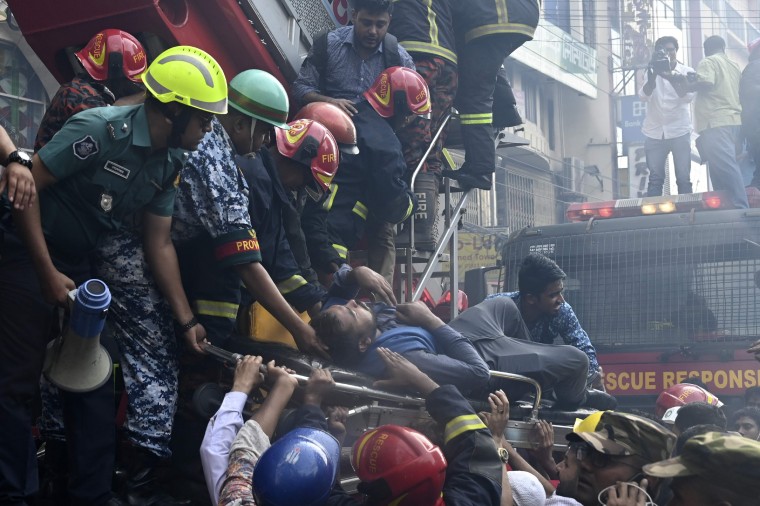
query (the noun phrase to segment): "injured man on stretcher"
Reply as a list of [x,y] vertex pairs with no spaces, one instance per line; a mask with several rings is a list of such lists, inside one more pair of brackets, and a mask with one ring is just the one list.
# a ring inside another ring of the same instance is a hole
[[[573,346],[534,343],[517,306],[510,297],[499,297],[486,300],[466,310],[447,325],[422,303],[407,303],[394,306],[381,302],[364,303],[356,300],[361,278],[375,273],[361,266],[354,270],[344,264],[335,275],[322,311],[312,322],[318,337],[326,344],[335,363],[382,380],[385,375],[385,365],[376,350],[382,346],[402,355],[438,383],[455,385],[466,396],[477,397],[500,388],[515,394],[515,383],[489,377],[489,369],[524,375],[537,381],[545,391],[551,391],[555,409],[572,410],[581,407],[596,409],[614,409],[616,402],[613,396],[587,387],[589,360],[583,352]],[[376,386],[394,386],[380,380]]]

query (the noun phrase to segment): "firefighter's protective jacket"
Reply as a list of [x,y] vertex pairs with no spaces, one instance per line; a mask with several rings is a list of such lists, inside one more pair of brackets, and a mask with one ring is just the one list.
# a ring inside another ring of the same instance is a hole
[[395,0],[394,5],[394,13],[388,30],[397,37],[400,44],[410,53],[420,53],[442,58],[456,65],[457,60],[450,5],[450,0]]
[[331,185],[331,192],[321,203],[307,201],[302,218],[302,223],[312,263],[317,269],[326,270],[329,262],[343,263],[348,250],[353,249],[364,234],[365,224],[369,213],[383,221],[395,224],[400,223],[409,217],[414,209],[414,198],[404,179],[406,165],[400,143],[388,121],[377,114],[365,99],[354,105],[358,111],[353,118],[357,133],[357,142],[360,152],[356,155],[342,154],[339,169]]
[[537,0],[470,0],[466,1],[451,1],[451,7],[454,26],[458,41],[469,42],[474,39],[489,35],[500,34],[522,34],[532,38],[538,23],[541,1]]
[[283,224],[283,212],[286,207],[293,205],[291,196],[280,182],[274,162],[268,150],[264,147],[255,158],[236,157],[237,162],[246,180],[249,191],[249,212],[253,228],[257,233],[263,265],[285,299],[299,311],[308,310],[322,299],[324,291],[318,284],[308,283],[302,275],[288,243]]

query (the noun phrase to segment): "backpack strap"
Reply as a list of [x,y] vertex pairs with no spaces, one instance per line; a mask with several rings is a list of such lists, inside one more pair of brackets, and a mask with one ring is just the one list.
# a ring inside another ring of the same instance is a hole
[[328,36],[329,30],[323,30],[314,37],[310,53],[307,58],[310,63],[315,66],[319,75],[319,84],[320,92],[324,94],[324,87],[326,78],[328,54],[327,49]]
[[385,68],[388,68],[396,66],[402,66],[402,62],[399,51],[399,46],[397,38],[393,35],[389,33],[386,33],[383,43],[383,53]]

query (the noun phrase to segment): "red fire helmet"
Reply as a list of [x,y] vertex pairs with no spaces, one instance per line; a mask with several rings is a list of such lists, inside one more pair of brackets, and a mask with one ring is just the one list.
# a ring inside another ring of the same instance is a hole
[[314,183],[307,183],[306,188],[307,193],[315,200],[319,200],[324,192],[328,191],[331,182],[337,172],[339,163],[339,153],[336,141],[328,129],[321,123],[307,119],[302,119],[288,123],[289,129],[275,129],[277,149],[284,156],[310,167]]
[[696,385],[685,383],[681,383],[672,386],[663,391],[658,397],[656,402],[655,413],[658,418],[662,418],[666,411],[671,408],[697,402],[702,402],[719,407],[723,406],[723,403],[715,396],[703,388]]
[[385,425],[367,432],[354,443],[351,459],[352,465],[361,482],[359,490],[371,497],[372,504],[383,505],[391,504],[400,506],[443,505],[441,497],[447,464],[442,451],[422,434],[410,428],[393,425]]
[[348,154],[358,154],[359,150],[357,146],[357,135],[355,126],[349,115],[335,105],[325,102],[312,102],[301,108],[295,116],[293,120],[306,119],[310,119],[318,122],[326,126],[337,142],[341,152]]
[[363,95],[378,114],[386,119],[398,114],[412,114],[430,117],[431,109],[428,86],[422,77],[416,72],[405,67],[398,66],[383,70],[373,84]]
[[117,53],[121,56],[120,71],[125,77],[134,82],[140,82],[140,75],[147,69],[147,57],[144,49],[138,40],[129,33],[116,29],[106,29],[97,34],[79,51],[75,53],[84,68],[93,79],[100,81],[116,77],[115,69],[111,69],[111,65],[118,62],[112,59]]

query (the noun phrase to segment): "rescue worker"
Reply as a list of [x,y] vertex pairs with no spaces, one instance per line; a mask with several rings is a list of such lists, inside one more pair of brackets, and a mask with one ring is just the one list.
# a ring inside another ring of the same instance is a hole
[[[41,149],[63,126],[70,117],[84,110],[112,105],[118,100],[119,105],[127,105],[136,92],[139,100],[130,105],[135,105],[143,101],[144,95],[140,77],[147,67],[147,58],[143,47],[138,40],[126,32],[114,29],[106,29],[97,34],[75,55],[83,68],[73,80],[62,85],[53,98],[43,117],[35,142],[35,151]],[[61,495],[65,495],[68,481],[68,460],[65,441],[48,438],[45,445],[44,474],[45,481],[41,488],[55,500],[61,500]],[[115,345],[110,338],[110,333],[106,331],[101,337],[101,343],[110,351],[115,351]],[[52,397],[45,405],[57,404]]]
[[[293,119],[310,119],[324,124],[333,135],[341,153],[352,154],[358,154],[356,130],[351,118],[343,111],[335,105],[324,102],[313,102],[301,108]],[[301,276],[309,283],[319,284],[318,275],[312,267],[305,238],[301,224],[301,216],[307,197],[305,191],[299,191],[294,194],[291,205],[282,207],[282,215],[284,231],[292,254],[299,267]]]
[[[196,48],[181,46],[164,51],[142,77],[151,92],[144,105],[90,109],[75,115],[33,158],[32,174],[40,196],[39,203],[22,212],[14,212],[14,228],[6,229],[5,251],[0,263],[3,305],[1,332],[4,351],[0,370],[12,375],[12,390],[3,395],[2,437],[3,471],[3,501],[21,503],[36,490],[35,452],[30,437],[29,407],[39,376],[53,318],[53,304],[65,304],[70,290],[91,275],[87,257],[112,233],[127,225],[131,216],[141,214],[146,232],[144,239],[148,261],[154,265],[166,264],[166,257],[173,252],[156,224],[171,217],[175,192],[174,184],[186,151],[195,149],[208,128],[211,114],[227,112],[227,88],[222,71],[211,57]],[[70,466],[69,496],[76,504],[115,504],[111,489],[115,443],[115,430],[112,385],[107,382],[101,389],[85,394],[61,392]],[[194,340],[203,336],[201,327],[186,329],[186,338]],[[184,319],[191,309],[175,305],[175,318]]]
[[[307,281],[292,250],[291,239],[287,232],[287,220],[295,220],[290,229],[300,231],[300,217],[295,209],[298,205],[293,196],[302,191],[317,198],[323,190],[317,187],[320,183],[320,170],[324,172],[326,165],[320,159],[313,175],[303,180],[304,165],[291,158],[278,156],[279,164],[274,161],[277,153],[283,154],[288,142],[288,137],[277,136],[278,150],[266,148],[259,151],[255,157],[247,158],[238,157],[238,162],[246,179],[249,190],[249,212],[260,243],[263,264],[287,301],[300,312],[307,311],[313,316],[318,314],[325,291],[319,283]],[[332,134],[340,150],[352,153],[359,153],[356,144],[356,130],[349,116],[336,106],[323,102],[315,102],[305,106],[294,118],[294,122],[300,119],[311,120],[325,127]],[[305,240],[302,232],[293,239],[305,249]],[[316,125],[311,134],[318,138]]]
[[[365,233],[365,224],[372,216],[389,224],[400,223],[409,217],[414,208],[414,199],[404,179],[406,166],[399,141],[394,132],[409,116],[430,114],[430,107],[427,86],[418,73],[404,67],[394,67],[383,71],[373,85],[355,105],[357,112],[353,117],[356,128],[359,154],[342,156],[342,167],[335,180],[329,196],[323,203],[307,202],[302,221],[311,260],[318,271],[333,274],[346,259],[348,250],[354,248]],[[387,278],[388,268],[374,268],[371,255],[377,250],[369,249],[368,265]]]
[[466,188],[491,189],[492,175],[495,169],[495,151],[493,125],[493,96],[498,72],[505,58],[527,41],[532,39],[539,20],[540,0],[474,0],[469,2],[451,2],[459,66],[459,84],[454,106],[459,110],[465,154],[465,164],[457,171],[450,171],[443,174],[457,179]]
[[[239,282],[241,278],[249,292],[290,331],[302,351],[318,354],[323,354],[311,330],[290,307],[261,263],[260,243],[249,213],[249,191],[241,178],[242,174],[234,155],[256,157],[271,127],[285,131],[291,128],[286,123],[289,105],[285,89],[272,75],[260,70],[247,70],[237,75],[230,83],[230,104],[235,112],[220,120],[199,151],[190,158],[182,174],[174,217],[173,238],[178,245],[185,289],[200,319],[212,329],[213,339],[226,339],[233,330],[240,298]],[[316,192],[324,191],[338,167],[336,142],[322,129],[303,138],[314,152],[299,153],[301,163],[312,163],[311,158],[324,154],[330,160],[322,165],[322,159],[314,162],[314,180],[310,175],[307,164],[300,166],[297,174],[301,185],[312,181]],[[232,291],[225,282],[215,282],[222,277],[231,280]],[[236,246],[242,240],[243,248]]]
[[[433,0],[425,2],[417,0],[395,0],[394,5],[394,15],[388,30],[398,38],[399,42],[412,56],[416,70],[427,83],[431,102],[431,116],[429,120],[419,116],[413,118],[397,132],[402,145],[409,175],[417,167],[436,132],[451,109],[457,89],[457,61],[450,5],[450,0]],[[415,248],[423,250],[434,250],[437,242],[438,192],[441,173],[444,163],[443,147],[446,137],[445,129],[438,138],[416,179],[413,190],[418,200],[418,209],[415,213]],[[402,237],[409,236],[407,231]]]
[[74,54],[85,71],[60,87],[53,98],[42,119],[34,145],[35,152],[42,148],[61,128],[69,118],[80,111],[95,107],[114,105],[115,101],[142,92],[140,77],[147,67],[147,57],[143,47],[138,40],[129,33],[116,29],[105,29],[97,34],[79,51]]
[[[341,108],[352,117],[358,113],[354,102],[362,100],[362,95],[375,82],[382,70],[401,65],[414,70],[412,58],[393,35],[388,34],[387,30],[392,18],[394,3],[390,0],[353,0],[351,4],[352,10],[352,25],[336,29],[316,38],[308,56],[299,70],[299,76],[293,84],[292,91],[294,98],[303,105],[316,101],[328,102]],[[367,236],[368,266],[391,281],[395,267],[395,226],[379,215],[369,215],[367,219]]]

